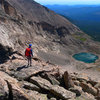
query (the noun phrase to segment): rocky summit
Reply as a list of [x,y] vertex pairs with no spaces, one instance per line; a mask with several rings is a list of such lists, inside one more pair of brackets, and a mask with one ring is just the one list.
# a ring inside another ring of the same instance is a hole
[[[89,64],[77,61],[72,57],[74,54],[82,52],[89,52],[99,56],[100,54],[100,43],[92,40],[92,38],[79,29],[79,28],[63,17],[50,10],[44,6],[37,3],[33,0],[0,0],[0,100],[100,100],[100,78],[98,77],[100,74],[100,58],[95,63]],[[32,44],[32,48],[34,52],[34,56],[32,60],[32,67],[27,66],[27,59],[24,57],[25,49],[30,42]]]
[[31,61],[33,62],[31,67],[26,67],[27,61],[23,59],[18,59],[21,58],[19,55],[16,56],[20,58],[18,58],[11,60],[7,61],[7,62],[0,65],[0,100],[100,100],[100,81],[95,80],[91,80],[93,79],[87,76],[89,75],[84,74],[74,73],[70,73],[67,71],[62,70],[62,67],[60,66],[54,65],[47,62],[42,61],[34,59]]

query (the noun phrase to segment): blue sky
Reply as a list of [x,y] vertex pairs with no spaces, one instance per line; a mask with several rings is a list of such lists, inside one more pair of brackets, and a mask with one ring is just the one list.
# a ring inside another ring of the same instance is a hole
[[64,4],[71,5],[84,4],[92,5],[95,4],[93,5],[98,4],[100,4],[100,0],[34,0],[38,2],[38,3],[45,4]]

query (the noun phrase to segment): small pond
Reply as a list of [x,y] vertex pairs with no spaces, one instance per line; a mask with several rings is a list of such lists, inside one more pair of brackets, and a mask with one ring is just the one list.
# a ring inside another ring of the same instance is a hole
[[73,55],[73,56],[76,60],[81,61],[87,63],[94,63],[98,58],[99,60],[99,57],[91,53],[87,53],[84,52],[80,53]]

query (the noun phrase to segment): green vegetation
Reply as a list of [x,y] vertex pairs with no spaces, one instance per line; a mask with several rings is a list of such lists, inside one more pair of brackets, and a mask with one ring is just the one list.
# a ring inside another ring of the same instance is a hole
[[76,38],[84,42],[87,40],[87,39],[83,37],[79,37],[77,36]]
[[73,35],[73,37],[83,42],[84,42],[88,39],[86,38],[81,35],[75,35],[77,34]]

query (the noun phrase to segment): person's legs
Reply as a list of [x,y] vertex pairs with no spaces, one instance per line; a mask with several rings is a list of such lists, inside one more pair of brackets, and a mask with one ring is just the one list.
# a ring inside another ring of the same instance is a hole
[[28,65],[27,65],[28,67],[30,62],[29,61],[29,57],[27,57]]
[[30,55],[28,58],[27,56],[28,62],[28,66],[32,66],[32,57]]
[[32,66],[32,58],[31,57],[29,58],[30,66]]

